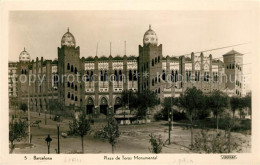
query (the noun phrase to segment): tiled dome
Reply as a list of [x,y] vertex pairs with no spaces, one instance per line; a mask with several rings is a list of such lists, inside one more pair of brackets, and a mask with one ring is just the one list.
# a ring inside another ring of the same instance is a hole
[[66,32],[63,36],[61,40],[61,46],[75,47],[76,45],[75,37],[69,32],[69,30],[68,28],[68,32]]
[[30,61],[30,57],[29,53],[25,50],[25,47],[24,50],[20,53],[19,57],[19,61],[29,62]]
[[149,30],[146,31],[143,38],[143,44],[146,45],[150,44],[153,45],[157,45],[158,43],[158,39],[156,34],[151,28],[151,24],[149,27]]

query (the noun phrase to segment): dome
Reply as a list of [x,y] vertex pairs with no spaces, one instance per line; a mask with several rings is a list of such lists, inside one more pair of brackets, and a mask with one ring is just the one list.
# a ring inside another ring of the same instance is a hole
[[146,31],[143,38],[143,44],[146,45],[150,44],[153,45],[157,45],[158,43],[158,39],[156,34],[151,28],[151,24],[149,27],[149,30]]
[[69,31],[69,30],[68,28],[68,32],[66,32],[63,36],[61,40],[61,46],[75,47],[76,46],[76,42],[74,37]]
[[30,57],[29,53],[25,50],[25,47],[24,50],[20,53],[19,57],[19,61],[29,62],[30,61]]

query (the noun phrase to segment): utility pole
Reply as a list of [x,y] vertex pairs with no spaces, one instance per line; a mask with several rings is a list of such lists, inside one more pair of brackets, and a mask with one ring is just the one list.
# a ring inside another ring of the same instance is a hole
[[30,93],[30,71],[28,71],[28,130],[29,143],[31,143],[31,138],[30,123],[30,108],[29,107],[30,107],[29,103],[29,99],[30,95],[29,97]]

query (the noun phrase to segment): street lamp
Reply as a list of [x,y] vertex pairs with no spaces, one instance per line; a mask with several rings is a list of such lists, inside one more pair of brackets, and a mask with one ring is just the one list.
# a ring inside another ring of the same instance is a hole
[[60,123],[57,123],[57,128],[58,142],[58,154],[60,154],[60,142],[59,133],[60,135],[59,131],[60,127]]
[[47,110],[45,110],[45,126],[47,124],[47,120],[46,115]]
[[48,151],[48,155],[50,153],[49,148],[50,150],[50,143],[52,140],[52,139],[48,133],[47,139],[46,137],[45,141],[47,142]]
[[168,143],[170,146],[170,141],[171,129],[171,120],[170,115],[171,117],[171,112],[169,112],[169,118],[168,116],[169,126],[169,142],[168,140],[169,143]]

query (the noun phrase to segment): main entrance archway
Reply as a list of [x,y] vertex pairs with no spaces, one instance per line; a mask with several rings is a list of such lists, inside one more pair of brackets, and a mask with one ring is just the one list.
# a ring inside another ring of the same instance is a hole
[[101,113],[105,115],[107,115],[108,103],[107,99],[104,97],[101,98],[100,107],[100,113]]
[[87,101],[86,109],[86,113],[87,115],[92,114],[93,114],[94,105],[94,101],[90,96]]
[[121,106],[122,103],[121,98],[117,97],[115,100],[114,106],[114,110],[115,114],[116,112],[122,105]]

